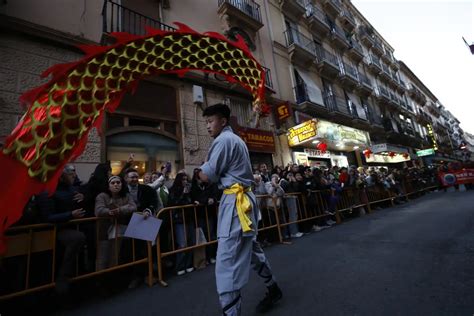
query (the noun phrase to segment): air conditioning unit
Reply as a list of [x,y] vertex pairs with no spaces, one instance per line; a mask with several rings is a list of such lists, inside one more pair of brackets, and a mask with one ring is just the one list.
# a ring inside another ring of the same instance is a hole
[[193,85],[193,103],[201,104],[204,102],[203,89],[201,86]]

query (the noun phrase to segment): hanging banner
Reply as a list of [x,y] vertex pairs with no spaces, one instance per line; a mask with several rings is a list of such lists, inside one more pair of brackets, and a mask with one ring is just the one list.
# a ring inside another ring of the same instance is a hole
[[445,172],[439,172],[439,177],[444,187],[445,186],[450,186],[458,184],[474,183],[474,169],[462,169],[464,170],[459,170],[443,173]]

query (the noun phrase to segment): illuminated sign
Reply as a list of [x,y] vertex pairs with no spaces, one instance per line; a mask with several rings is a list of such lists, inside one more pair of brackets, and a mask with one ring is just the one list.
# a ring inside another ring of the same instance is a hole
[[293,155],[294,160],[293,158],[294,163],[298,164],[299,165],[308,166],[309,164],[308,156],[306,153],[302,152],[294,152]]
[[431,124],[429,124],[427,125],[428,133],[429,137],[433,146],[433,150],[438,150],[438,148],[436,140],[433,129]]
[[313,119],[288,129],[288,140],[290,146],[295,146],[307,140],[316,136],[317,134],[317,126],[316,128],[317,120]]
[[321,150],[305,148],[304,151],[308,156],[308,157],[321,158],[329,159],[331,154],[329,151],[322,152]]
[[402,162],[409,161],[411,160],[410,156],[404,157],[403,154],[397,154],[392,157],[388,155],[374,154],[369,157],[366,157],[366,162],[369,163],[398,163]]
[[365,131],[364,131],[323,120],[318,120],[318,126],[317,137],[328,141],[341,142],[356,145],[369,146],[370,142],[369,134]]
[[290,117],[290,109],[288,103],[284,103],[276,107],[276,114],[277,118],[280,123],[285,121],[286,119]]
[[435,150],[433,148],[429,148],[429,149],[420,150],[416,152],[417,156],[419,157],[433,155],[435,154]]

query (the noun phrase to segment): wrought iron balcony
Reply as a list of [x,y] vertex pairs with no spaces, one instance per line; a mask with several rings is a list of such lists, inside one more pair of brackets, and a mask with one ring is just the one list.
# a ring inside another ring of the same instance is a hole
[[348,53],[356,62],[360,62],[364,57],[364,53],[362,48],[358,41],[354,38],[353,38],[349,40],[349,44],[350,46],[348,52]]
[[311,100],[308,89],[305,83],[299,83],[293,88],[295,93],[297,108],[303,111],[321,114],[327,114],[328,110],[324,104],[318,104]]
[[342,49],[346,49],[350,48],[350,45],[345,33],[340,27],[335,24],[334,24],[331,29],[331,39],[334,44],[335,45],[339,48]]
[[390,81],[392,79],[391,76],[390,70],[388,66],[382,62],[380,62],[382,70],[381,75],[385,80]]
[[342,62],[342,64],[341,71],[339,75],[339,79],[344,86],[350,89],[352,89],[356,87],[359,83],[358,74],[357,70],[352,66],[346,63],[347,62]]
[[349,118],[353,118],[350,110],[349,105],[345,99],[334,95],[330,93],[326,92],[323,92],[323,97],[324,103],[327,108],[329,112],[335,115],[342,114]]
[[283,0],[281,1],[280,2],[280,6],[281,10],[284,14],[294,18],[298,20],[304,15],[306,10],[304,1],[302,0]]
[[317,62],[317,69],[321,75],[332,79],[337,77],[340,71],[339,61],[336,56],[322,47],[316,44]]
[[342,5],[340,0],[323,0],[322,2],[327,12],[334,17],[336,17],[342,9]]
[[343,26],[343,28],[349,31],[353,31],[356,26],[356,23],[354,18],[350,11],[343,7],[339,15],[339,18]]
[[306,14],[308,25],[311,31],[315,36],[319,37],[323,37],[327,35],[331,31],[331,27],[327,21],[325,14],[322,12],[320,8],[310,3],[308,3],[306,7]]
[[307,37],[302,34],[295,29],[289,29],[284,32],[289,55],[292,62],[303,66],[307,67],[312,64],[316,58],[316,49],[314,41]]
[[382,44],[382,42],[378,39],[374,38],[374,42],[373,40],[374,45],[372,47],[372,51],[379,56],[382,56],[384,54],[384,50]]
[[225,15],[229,16],[231,25],[243,25],[253,31],[256,32],[263,27],[261,12],[259,4],[252,0],[218,0],[218,15]]
[[364,26],[360,26],[358,29],[359,36],[361,40],[366,46],[371,47],[374,45],[374,41],[372,37],[372,33],[373,33],[368,27]]
[[115,32],[127,32],[136,35],[145,35],[146,33],[145,26],[166,31],[175,31],[176,29],[157,20],[137,12],[110,0],[105,0],[103,6],[102,14],[103,20],[103,33],[109,34]]
[[379,58],[373,55],[374,54],[369,54],[367,60],[369,63],[369,69],[376,75],[377,75],[382,71],[381,64]]
[[358,72],[359,83],[357,87],[358,92],[363,94],[363,95],[367,96],[371,95],[373,91],[373,87],[371,82],[370,80],[364,73]]

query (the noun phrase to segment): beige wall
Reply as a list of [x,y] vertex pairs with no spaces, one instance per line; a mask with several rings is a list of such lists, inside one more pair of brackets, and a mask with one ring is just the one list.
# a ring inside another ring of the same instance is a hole
[[56,30],[77,36],[82,37],[95,42],[99,42],[102,34],[102,9],[103,1],[91,0],[85,0],[81,1],[73,0],[16,0],[12,1],[8,1],[4,4],[0,5],[0,14],[6,15]]

